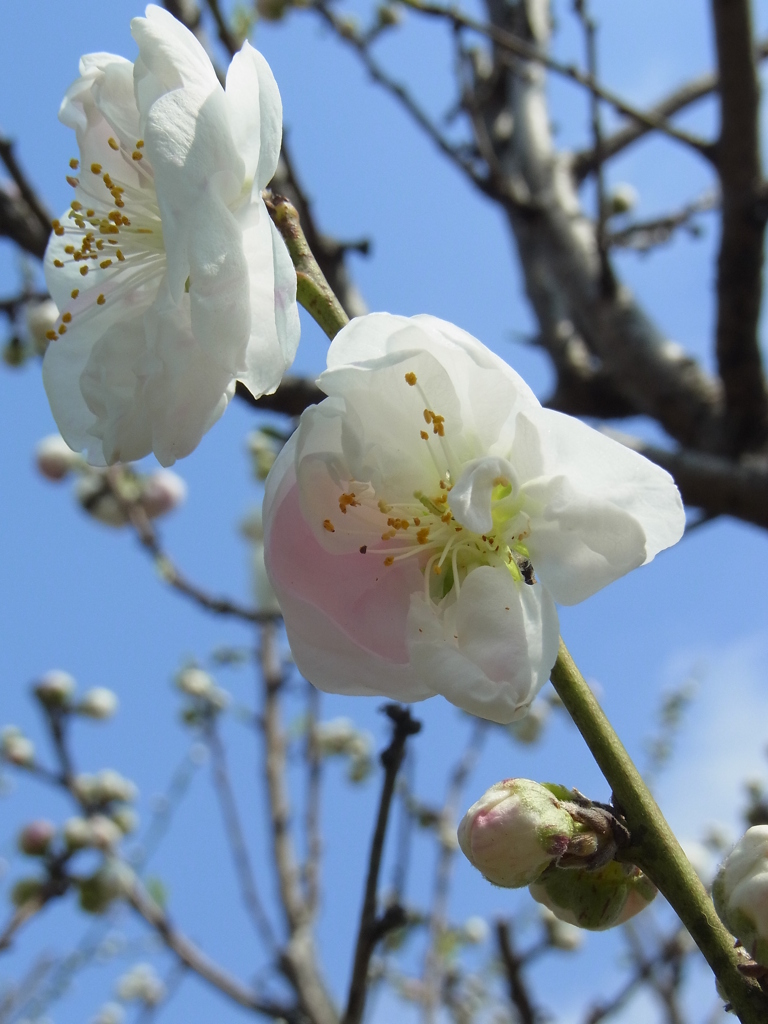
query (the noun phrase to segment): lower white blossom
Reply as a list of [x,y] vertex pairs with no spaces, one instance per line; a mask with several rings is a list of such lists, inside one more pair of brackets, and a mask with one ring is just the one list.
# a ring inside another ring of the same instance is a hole
[[261,195],[276,167],[281,144],[282,110],[278,89],[266,60],[246,42],[230,64],[224,90],[199,40],[167,12],[153,5],[130,25],[140,53],[135,63],[105,52],[82,57],[79,77],[66,93],[59,116],[76,133],[81,156],[70,163],[74,196],[69,210],[57,221],[45,257],[46,282],[61,315],[50,329],[42,375],[55,419],[66,442],[96,466],[134,460],[152,452],[166,466],[192,451],[229,403],[239,379],[255,396],[274,391],[295,353],[299,334],[295,272],[283,241],[272,224]]
[[750,827],[721,865],[713,884],[713,898],[718,914],[729,929],[741,942],[752,957],[764,966],[768,966],[768,824]]
[[559,627],[555,603],[576,604],[680,539],[685,518],[677,489],[667,472],[573,418],[543,408],[523,380],[502,360],[458,327],[429,316],[406,318],[381,313],[358,318],[341,331],[330,346],[327,369],[318,382],[329,398],[304,413],[298,430],[280,454],[268,478],[264,509],[266,562],[284,617],[296,665],[311,682],[329,692],[383,695],[408,702],[439,694],[471,713],[505,724],[523,715],[548,676],[557,656]]

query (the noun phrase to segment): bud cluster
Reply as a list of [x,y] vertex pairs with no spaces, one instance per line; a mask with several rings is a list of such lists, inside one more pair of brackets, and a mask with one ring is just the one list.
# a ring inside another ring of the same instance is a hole
[[527,779],[507,779],[491,787],[466,813],[458,828],[459,845],[467,858],[492,884],[509,888],[530,887],[531,894],[562,922],[592,930],[601,930],[618,925],[643,909],[656,895],[655,887],[636,867],[617,863],[614,858],[619,848],[628,843],[628,832],[611,808],[591,802],[577,792],[554,784],[543,785]]
[[130,523],[132,507],[139,507],[149,519],[161,517],[181,505],[186,498],[187,490],[185,482],[175,473],[167,469],[160,469],[146,475],[137,473],[131,465],[125,465],[104,469],[89,466],[79,454],[71,450],[60,435],[54,434],[42,439],[36,447],[35,458],[37,469],[48,481],[59,482],[72,475],[77,475],[74,487],[74,497],[85,512],[105,525],[121,527]]
[[176,688],[183,694],[191,699],[190,703],[182,709],[182,719],[187,724],[193,725],[198,724],[225,709],[230,704],[230,694],[218,686],[210,674],[195,666],[187,666],[178,672],[174,680]]
[[314,727],[315,738],[320,754],[325,757],[338,756],[348,758],[347,775],[349,780],[356,783],[364,781],[370,774],[373,768],[372,755],[372,741],[369,734],[358,729],[350,719],[342,717],[318,723]]

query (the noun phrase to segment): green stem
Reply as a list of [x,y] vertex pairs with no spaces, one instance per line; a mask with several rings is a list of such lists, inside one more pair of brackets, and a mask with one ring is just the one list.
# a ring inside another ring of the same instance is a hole
[[561,639],[559,653],[551,675],[552,683],[610,785],[630,829],[634,862],[649,876],[671,905],[705,957],[742,1024],[764,1024],[768,1019],[768,998],[757,983],[740,973],[733,938],[718,918],[712,902],[639,773],[571,657]]
[[297,300],[310,314],[331,340],[349,322],[349,318],[330,287],[311,251],[302,230],[298,213],[287,198],[274,194],[265,199],[270,216],[286,244],[297,274]]

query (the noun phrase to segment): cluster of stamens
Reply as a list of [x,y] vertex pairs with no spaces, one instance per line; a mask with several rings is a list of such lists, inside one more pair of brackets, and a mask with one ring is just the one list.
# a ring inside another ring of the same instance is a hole
[[[96,265],[103,271],[127,263],[158,256],[157,242],[161,235],[160,218],[153,189],[145,188],[153,179],[151,169],[142,163],[144,142],[137,139],[134,149],[130,151],[111,136],[107,142],[111,149],[122,154],[124,159],[134,168],[138,168],[142,187],[116,183],[100,163],[94,162],[87,168],[80,168],[80,162],[74,157],[69,163],[71,171],[79,171],[81,176],[67,175],[66,180],[71,187],[77,189],[83,184],[82,192],[93,197],[92,205],[84,204],[75,198],[63,220],[52,220],[52,230],[57,237],[72,236],[73,242],[63,246],[67,259],[55,258],[52,265],[59,269],[72,262],[81,264],[79,272],[84,279]],[[47,331],[48,340],[53,340],[66,333],[73,314],[64,312],[57,330]],[[123,211],[128,201],[137,209],[139,223],[134,223]],[[97,307],[105,304],[108,297],[101,291],[94,300]],[[150,244],[137,236],[158,235]],[[73,300],[78,298],[81,289],[75,287],[70,293]],[[101,187],[107,195],[97,195]]]
[[[389,566],[408,558],[417,557],[425,579],[425,596],[439,600],[455,588],[458,597],[462,581],[472,569],[481,565],[504,566],[516,582],[535,583],[526,542],[529,532],[527,520],[513,496],[510,482],[501,478],[494,481],[494,530],[487,534],[477,534],[463,526],[455,518],[449,506],[449,494],[455,483],[451,469],[443,467],[434,459],[440,475],[436,494],[429,495],[416,491],[412,502],[387,503],[383,498],[377,501],[377,509],[385,518],[386,528],[381,534],[382,547],[360,546],[360,554],[384,554],[384,565]],[[432,426],[441,446],[445,445],[445,418],[426,407],[423,414],[426,423]],[[342,515],[370,500],[350,489],[339,496],[339,509]],[[417,386],[416,374],[409,372],[404,376],[408,386]],[[327,518],[323,523],[324,530],[334,533],[337,527]],[[419,436],[428,441],[430,436],[422,429]]]

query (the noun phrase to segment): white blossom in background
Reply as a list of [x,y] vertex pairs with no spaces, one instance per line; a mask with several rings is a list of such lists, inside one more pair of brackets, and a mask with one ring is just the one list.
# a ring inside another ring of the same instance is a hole
[[768,824],[750,827],[723,862],[715,878],[712,891],[714,903],[720,917],[729,929],[741,942],[752,957],[764,966],[768,966]]
[[135,63],[105,52],[82,57],[79,77],[67,91],[58,116],[76,132],[81,157],[71,160],[72,204],[55,227],[45,257],[46,281],[62,316],[51,330],[42,373],[54,416],[66,442],[96,466],[134,460],[152,451],[165,467],[191,452],[225,409],[240,379],[255,396],[274,391],[295,353],[299,334],[295,271],[260,195],[274,173],[281,145],[282,109],[278,89],[266,60],[246,42],[232,61],[223,90],[205,51],[194,35],[163,9],[152,5],[130,25],[140,53]]
[[57,482],[65,478],[82,464],[82,458],[70,448],[59,434],[54,434],[44,437],[35,447],[35,463],[40,473],[49,480]]
[[121,977],[118,981],[116,991],[119,998],[127,1002],[132,1001],[139,1001],[148,1006],[157,1006],[165,997],[166,990],[164,985],[152,965],[145,963],[138,963]]
[[105,720],[111,718],[116,712],[118,708],[118,698],[114,692],[104,687],[96,687],[86,692],[79,702],[75,710],[80,714],[98,720]]
[[352,320],[333,340],[319,385],[329,397],[304,413],[298,430],[279,455],[267,481],[264,509],[266,564],[282,610],[295,663],[306,677],[322,690],[414,701],[438,694],[473,714],[505,724],[524,715],[556,661],[559,627],[555,603],[576,604],[677,541],[685,525],[680,495],[667,472],[573,418],[543,408],[523,380],[501,359],[461,329],[430,316],[408,318],[379,313]]
[[39,302],[27,302],[25,309],[25,319],[28,339],[39,354],[43,354],[49,345],[50,337],[50,332],[54,330],[59,320],[59,310],[55,303],[49,298]]
[[255,607],[259,612],[280,614],[280,607],[266,570],[263,538],[264,534],[261,508],[254,508],[241,524],[241,532],[251,544],[251,558],[252,580]]

